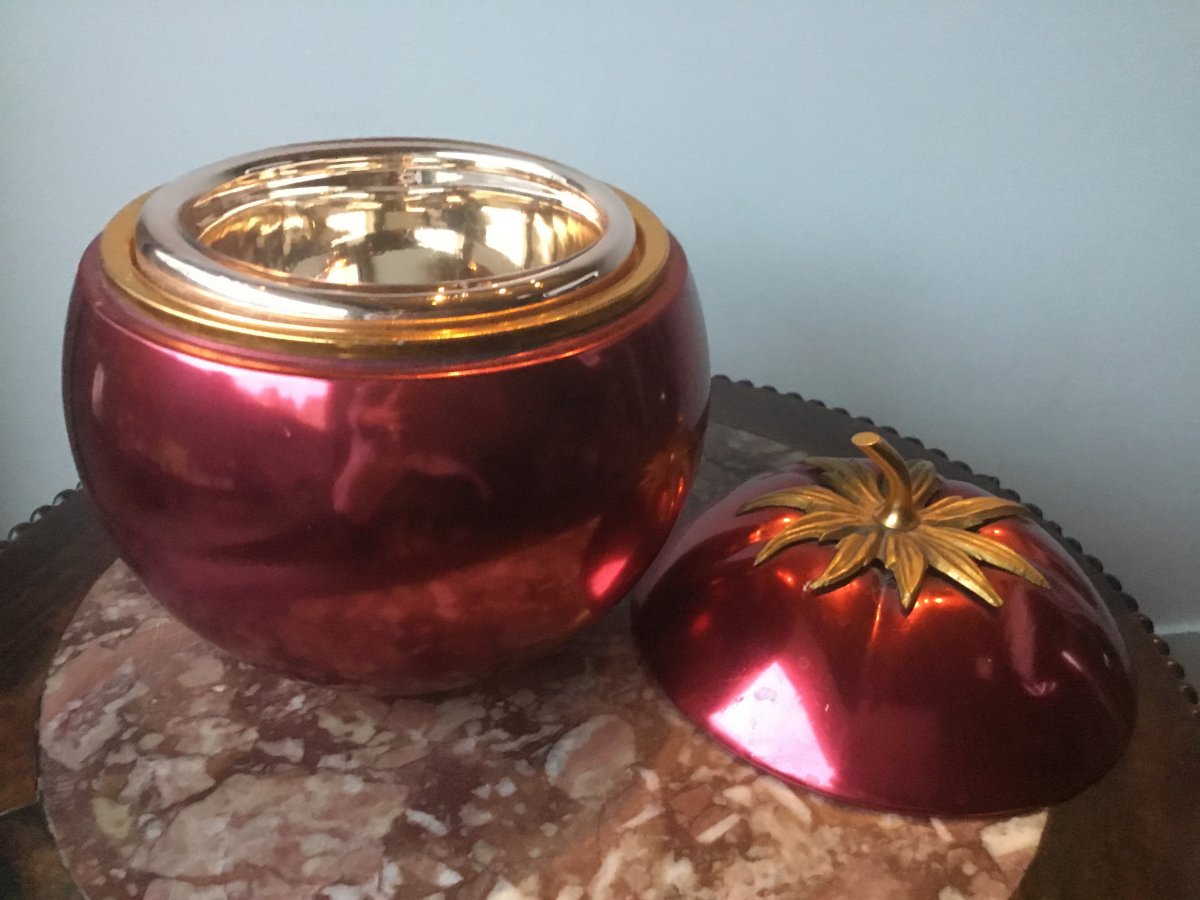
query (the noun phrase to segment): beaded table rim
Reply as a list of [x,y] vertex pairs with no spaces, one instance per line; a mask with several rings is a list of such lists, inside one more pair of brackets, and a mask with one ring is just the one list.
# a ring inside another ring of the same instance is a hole
[[[87,508],[87,500],[78,487],[57,494],[52,503],[34,510],[29,522],[14,526],[7,541],[0,541],[0,563],[8,562],[13,567],[18,559],[37,559],[32,554],[45,551],[38,544],[63,543],[61,529],[68,527],[98,539],[93,510]],[[746,413],[751,420],[763,421],[764,408],[769,408],[773,414],[785,404],[798,412],[805,408],[807,418],[828,411],[844,421],[836,423],[838,428],[862,423],[874,428],[874,422],[864,417],[853,417],[843,408],[831,408],[821,401],[809,401],[795,393],[782,393],[773,387],[758,387],[746,380],[734,381],[724,376],[714,378],[714,406],[725,405],[724,414],[736,420],[742,411],[735,407],[744,404],[753,407]],[[1137,622],[1148,634],[1148,640],[1165,661],[1166,668],[1193,721],[1200,720],[1200,701],[1194,688],[1184,680],[1183,666],[1169,657],[1169,648],[1164,640],[1153,633],[1153,622],[1138,610],[1137,602],[1123,588],[1119,580],[1105,572],[1098,558],[1084,552],[1078,541],[1064,535],[1057,523],[1045,520],[1039,509],[1033,508],[1039,519],[1073,551],[1084,567],[1095,579],[1102,579],[1107,589],[1122,602],[1130,614],[1130,623]],[[6,834],[0,836],[0,849],[20,852],[31,840],[34,847],[38,846],[36,836],[30,836],[39,826],[40,811],[35,803],[36,796],[21,796],[20,802],[7,804],[7,808],[14,811],[0,817],[0,823],[6,823],[5,832],[18,831],[22,836],[18,845]],[[913,438],[903,438],[938,460],[942,466],[958,467],[978,480],[985,481],[1002,496],[1016,497],[1016,493],[1000,487],[998,479],[991,476],[974,473],[965,463],[957,462],[938,449],[926,449],[922,442]],[[1182,725],[1167,725],[1178,721],[1166,706],[1160,710],[1160,727],[1168,730],[1158,736],[1173,737],[1172,743],[1188,746],[1193,733]],[[1166,674],[1158,675],[1146,668],[1149,680],[1156,682],[1162,705],[1169,705],[1168,697],[1163,690],[1167,683]],[[15,749],[32,758],[34,724],[30,722],[22,747]],[[1152,876],[1148,869],[1143,873],[1152,878],[1173,878],[1175,869],[1169,868]],[[11,569],[22,577],[13,581],[31,580],[37,573]],[[81,557],[77,563],[82,570],[91,571],[93,561]],[[1121,861],[1115,860],[1103,868],[1121,873]],[[771,430],[764,432],[761,425],[745,429],[756,433],[772,436]],[[884,426],[881,431],[892,436],[902,437],[896,429]],[[14,584],[11,595],[14,601],[20,597],[19,585]],[[1057,843],[1052,839],[1043,843],[1039,855],[1045,854],[1048,845]],[[1145,651],[1143,666],[1150,666],[1151,653]],[[1052,810],[1049,831],[1053,831],[1056,812]],[[105,551],[102,546],[90,553],[94,556]],[[1162,766],[1156,763],[1149,768],[1158,773]],[[64,549],[54,545],[53,550],[61,555]],[[43,818],[39,830],[44,834],[45,827]],[[1144,779],[1135,779],[1134,783],[1147,784]],[[739,427],[734,420],[726,423]],[[723,405],[716,402],[723,395]],[[1066,865],[1069,870],[1072,864],[1068,859]],[[1143,872],[1143,867],[1138,865],[1137,872]],[[1191,859],[1190,854],[1179,859]],[[1160,831],[1160,836],[1171,833]],[[65,504],[67,509],[58,511]],[[1124,865],[1132,865],[1127,859]]]
[[[997,495],[1024,504],[1033,514],[1036,520],[1051,532],[1076,554],[1100,577],[1118,594],[1127,609],[1150,636],[1155,647],[1164,657],[1166,668],[1180,681],[1179,692],[1191,709],[1192,716],[1200,719],[1200,692],[1187,679],[1187,674],[1182,664],[1171,656],[1168,642],[1156,633],[1153,621],[1141,611],[1138,601],[1125,590],[1121,581],[1106,570],[1101,560],[1093,554],[1085,552],[1079,540],[1067,534],[1059,523],[1046,517],[1040,506],[1023,500],[1017,491],[1004,487],[998,477],[975,471],[969,464],[951,457],[940,448],[928,447],[918,438],[905,435],[892,426],[878,424],[868,417],[854,415],[842,407],[831,407],[819,399],[809,399],[796,392],[783,392],[771,385],[756,385],[748,379],[734,380],[726,375],[718,375],[712,380],[769,392],[800,404],[807,403],[823,408],[915,445],[949,464],[961,467],[976,478],[993,484]],[[37,507],[25,522],[18,523],[9,530],[5,540],[0,540],[0,556],[27,532],[71,496],[84,490],[78,481],[75,486],[61,491],[47,504]]]

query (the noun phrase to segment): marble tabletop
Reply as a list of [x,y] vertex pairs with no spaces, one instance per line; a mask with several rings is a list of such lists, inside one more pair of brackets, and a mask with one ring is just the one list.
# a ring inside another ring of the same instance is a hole
[[[1046,814],[996,820],[913,819],[852,809],[784,784],[738,760],[683,719],[646,676],[629,641],[626,605],[548,656],[471,688],[423,698],[393,699],[303,684],[235,661],[188,631],[161,608],[120,561],[102,576],[80,606],[53,664],[41,712],[41,786],[46,813],[62,855],[82,891],[90,898],[458,898],[841,898],[995,900],[1010,896],[1036,852]],[[723,425],[712,427],[694,500],[701,505],[752,474],[797,457],[781,444]]]

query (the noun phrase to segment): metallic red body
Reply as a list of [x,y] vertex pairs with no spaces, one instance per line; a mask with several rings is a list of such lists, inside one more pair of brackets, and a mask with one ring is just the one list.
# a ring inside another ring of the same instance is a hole
[[674,244],[661,282],[637,309],[598,329],[495,361],[464,363],[452,371],[407,363],[238,355],[170,331],[115,295],[94,243],[83,259],[72,301],[64,352],[65,406],[72,447],[83,480],[123,556],[157,598],[200,635],[248,660],[319,682],[361,684],[403,694],[459,685],[547,648],[593,620],[629,590],[662,546],[694,473],[707,409],[709,370],[702,318],[683,252]]
[[[1025,810],[1064,800],[1098,779],[1119,757],[1132,730],[1136,708],[1129,661],[1113,620],[1079,568],[1049,536],[1032,524],[1008,518],[979,529],[1020,552],[1047,577],[1049,591],[989,566],[985,572],[1006,601],[1001,608],[990,608],[931,572],[911,613],[903,613],[891,575],[876,566],[835,589],[816,593],[805,587],[829,564],[833,545],[808,543],[791,547],[756,568],[754,555],[794,511],[774,509],[737,516],[741,505],[772,490],[816,481],[809,469],[797,468],[751,481],[706,512],[672,544],[654,570],[662,575],[634,615],[635,636],[652,670],[681,711],[718,740],[782,778],[848,802],[877,809],[929,815],[975,815]],[[941,492],[976,497],[984,493],[964,483],[946,482]]]

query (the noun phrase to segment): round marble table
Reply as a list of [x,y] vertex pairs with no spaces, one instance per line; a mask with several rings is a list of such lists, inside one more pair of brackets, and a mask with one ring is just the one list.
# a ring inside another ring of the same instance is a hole
[[[261,676],[190,651],[133,580],[113,565],[116,556],[85,493],[66,490],[0,545],[0,896],[73,898],[86,871],[105,883],[85,888],[91,896],[135,896],[143,890],[178,897],[268,896],[292,874],[245,868],[290,835],[291,810],[306,809],[309,838],[291,842],[320,897],[396,895],[404,861],[417,865],[403,889],[416,896],[579,896],[692,877],[702,887],[739,865],[796,848],[790,864],[803,865],[809,894],[950,898],[1006,888],[1017,878],[1040,822],[917,822],[847,810],[777,784],[718,756],[704,769],[711,747],[651,703],[612,704],[577,687],[615,676],[619,668],[578,667],[587,653],[616,665],[622,622],[619,611],[571,646],[503,687],[503,679],[467,698],[444,696],[401,707],[291,686],[271,706],[277,731],[242,715],[239,705],[268,690]],[[1138,673],[1139,719],[1128,752],[1104,780],[1050,811],[1040,841],[1013,897],[1128,900],[1193,898],[1200,860],[1200,699],[1122,585],[1069,538],[1061,537],[1116,614]],[[822,456],[844,451],[849,436],[870,422],[801,398],[716,378],[711,418],[719,425],[779,442],[745,465],[735,450],[717,467],[753,471],[783,446]],[[903,454],[931,459],[944,475],[1014,497],[993,479],[885,429]],[[43,687],[64,630],[74,615],[77,629],[61,648],[45,716],[46,740],[65,761],[43,754],[45,802],[36,793],[37,723]],[[463,848],[468,818],[480,829],[491,865],[454,867],[452,853]],[[555,798],[571,819],[578,853],[567,853],[564,822],[529,815],[533,796]],[[312,794],[359,798],[357,828],[338,827],[344,818],[306,802]],[[405,796],[381,821],[367,811],[377,782]],[[673,846],[671,867],[658,871],[630,849]],[[201,874],[217,866],[191,847],[221,845],[231,866],[216,875]],[[813,847],[827,851],[843,878],[821,881]],[[85,743],[58,715],[88,719],[88,705],[96,717]],[[760,836],[753,819],[759,806],[787,831]],[[122,868],[109,854],[124,852],[146,866]],[[187,706],[154,701],[163,684]],[[553,729],[521,747],[500,749],[546,727]],[[635,758],[624,773],[613,763],[627,758],[631,729]],[[398,765],[421,744],[442,748]],[[63,842],[58,847],[46,824],[48,811]],[[444,790],[467,801],[437,805]],[[136,666],[147,659],[164,658],[162,669]],[[121,747],[147,741],[134,759]],[[240,697],[222,713],[220,695]],[[263,827],[256,845],[251,821]],[[274,787],[242,792],[251,783]]]
[[[829,898],[854,897],[1001,900],[1011,894],[1032,858],[1045,823],[1045,812],[1014,819],[941,821],[874,814],[839,806],[760,774],[699,732],[678,714],[647,677],[631,645],[626,604],[549,656],[475,687],[427,698],[394,700],[307,685],[237,662],[189,632],[158,605],[120,562],[94,585],[67,631],[47,685],[41,712],[42,790],[50,825],[79,886],[91,898],[477,898]],[[751,474],[797,457],[782,444],[715,423],[709,436],[694,502],[701,505]]]

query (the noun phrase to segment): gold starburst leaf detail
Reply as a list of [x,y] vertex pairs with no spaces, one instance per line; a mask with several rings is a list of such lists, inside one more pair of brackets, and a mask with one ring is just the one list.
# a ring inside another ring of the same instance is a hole
[[[876,433],[865,432],[854,435],[853,443],[878,466],[878,470],[864,461],[828,458],[809,458],[806,463],[819,469],[827,486],[811,485],[770,492],[740,507],[739,514],[773,507],[799,510],[805,514],[769,539],[760,550],[754,563],[759,566],[790,546],[804,542],[837,542],[833,556],[823,573],[808,585],[815,590],[827,588],[849,579],[878,560],[894,577],[904,611],[911,611],[927,571],[933,569],[995,608],[1004,604],[978,563],[982,562],[1017,575],[1038,586],[1049,587],[1041,573],[1009,546],[971,529],[1002,518],[1030,516],[1021,504],[994,497],[947,496],[928,503],[940,484],[932,465],[926,461],[904,461],[890,444]],[[880,472],[886,487],[880,487]]]

